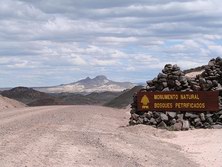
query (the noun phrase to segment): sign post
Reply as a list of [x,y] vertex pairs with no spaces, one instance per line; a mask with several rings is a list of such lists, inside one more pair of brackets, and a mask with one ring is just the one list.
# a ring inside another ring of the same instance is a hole
[[215,111],[215,112],[219,110],[219,100],[218,102],[219,91],[208,91],[188,92],[179,92],[173,91],[175,92],[139,92],[137,95],[137,101],[138,111]]

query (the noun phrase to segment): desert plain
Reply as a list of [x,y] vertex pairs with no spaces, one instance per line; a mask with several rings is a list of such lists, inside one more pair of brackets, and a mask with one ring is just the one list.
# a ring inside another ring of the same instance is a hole
[[[210,167],[220,167],[222,163],[222,136],[221,129],[204,129],[175,132],[158,129],[144,125],[128,126],[129,116],[129,108],[123,109],[115,109],[106,107],[81,105],[73,106],[53,106],[31,107],[24,107],[17,103],[12,107],[5,107],[0,110],[0,167],[92,167],[157,167],[163,166],[166,167],[176,167],[180,166],[185,167]],[[3,105],[11,104],[11,102]],[[15,108],[17,104],[19,108]]]

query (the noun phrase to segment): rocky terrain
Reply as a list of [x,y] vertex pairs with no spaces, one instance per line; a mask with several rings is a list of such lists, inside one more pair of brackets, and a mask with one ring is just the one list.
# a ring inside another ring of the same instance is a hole
[[129,89],[135,86],[135,84],[128,82],[117,82],[109,80],[106,76],[101,75],[91,79],[91,78],[88,77],[82,80],[68,84],[65,84],[57,86],[42,88],[34,88],[34,89],[42,92],[51,93],[75,93],[88,94],[94,92],[108,92],[106,91],[113,92],[120,92],[126,89]]
[[[185,73],[176,65],[166,64],[161,74],[160,72],[157,77],[152,80],[147,81],[147,88],[141,91],[183,91],[208,91],[221,90],[222,78],[222,59],[219,57],[209,61],[208,65],[204,66],[202,73],[193,77],[185,76]],[[210,111],[196,113],[194,112],[159,112],[153,111],[145,112],[141,112],[137,110],[137,106],[136,95],[134,97],[134,101],[132,104],[130,123],[131,125],[140,124],[144,124],[151,125],[155,127],[168,129],[171,130],[186,130],[194,128],[222,128],[222,110],[218,110],[218,112],[214,113],[208,112]],[[222,98],[220,93],[219,99],[220,107]]]

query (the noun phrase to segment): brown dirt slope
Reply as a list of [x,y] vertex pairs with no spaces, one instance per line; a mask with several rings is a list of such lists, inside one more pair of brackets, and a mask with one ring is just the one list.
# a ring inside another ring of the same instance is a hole
[[12,99],[10,99],[6,97],[4,97],[0,95],[0,111],[5,109],[18,108],[25,107],[25,104],[22,103]]

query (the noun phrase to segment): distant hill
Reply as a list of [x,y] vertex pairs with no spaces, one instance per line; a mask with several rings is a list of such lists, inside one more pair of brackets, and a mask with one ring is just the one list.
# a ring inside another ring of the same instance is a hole
[[48,98],[37,99],[29,103],[28,102],[28,106],[41,106],[56,105],[64,105],[65,103],[64,102],[52,97],[48,97]]
[[4,97],[0,95],[0,112],[2,110],[14,108],[21,108],[26,106],[26,105],[13,99],[10,99],[6,97]]
[[109,80],[106,76],[101,75],[91,79],[91,78],[88,77],[84,79],[69,84],[65,84],[57,86],[47,87],[34,88],[34,89],[42,92],[51,93],[65,93],[63,92],[70,93],[77,93],[88,94],[94,92],[120,92],[126,89],[130,89],[135,86],[135,84],[128,82],[117,82]]
[[109,102],[104,105],[105,106],[117,108],[122,108],[126,107],[133,102],[132,99],[133,101],[133,97],[134,93],[138,92],[139,90],[143,88],[143,86],[136,86],[132,88],[132,89],[124,91],[123,93]]
[[[8,90],[6,90],[1,92],[1,95],[9,98],[14,99],[30,106],[32,106],[37,103],[38,100],[43,101],[45,101],[43,104],[39,103],[37,104],[42,105],[53,105],[58,103],[54,97],[52,97],[45,93],[37,91],[31,88],[23,87],[18,87]],[[49,102],[51,103],[46,103],[46,101],[51,101]]]
[[87,95],[78,94],[70,93],[50,93],[50,94],[34,90],[35,89],[24,87],[17,87],[12,89],[1,92],[1,95],[21,102],[29,106],[34,106],[55,105],[102,105],[107,102],[110,101],[120,95],[123,92],[94,92]]
[[72,93],[68,93],[50,94],[50,95],[55,97],[61,101],[63,101],[64,104],[71,105],[102,105],[115,98],[121,94],[123,92],[94,92],[87,95],[77,94]]

